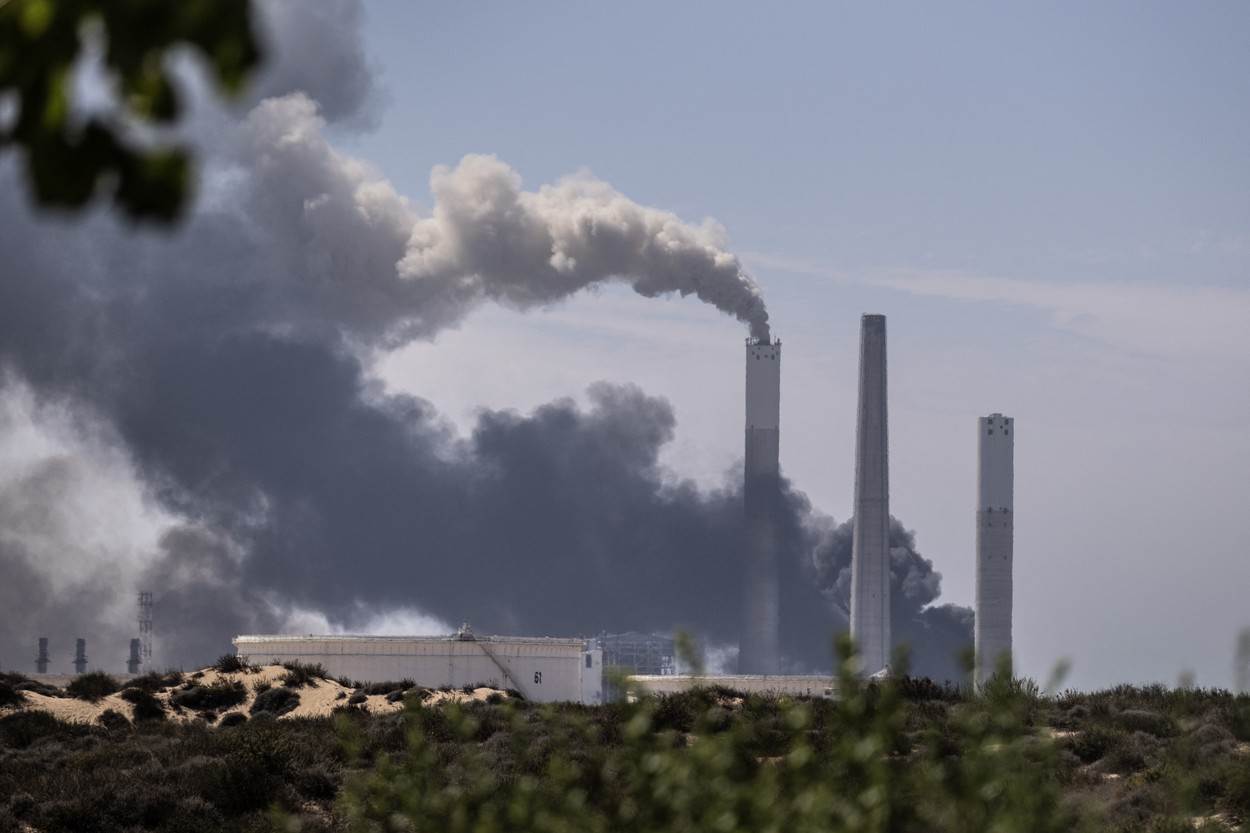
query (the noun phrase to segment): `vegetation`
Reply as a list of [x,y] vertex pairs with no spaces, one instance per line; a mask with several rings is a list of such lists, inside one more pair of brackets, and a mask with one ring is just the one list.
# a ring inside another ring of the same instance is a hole
[[256,696],[251,707],[251,712],[254,716],[262,712],[271,714],[276,717],[286,714],[298,707],[300,700],[299,693],[295,690],[286,686],[263,691]]
[[208,685],[188,684],[171,695],[170,701],[174,706],[199,711],[208,711],[232,707],[244,702],[247,696],[247,690],[241,682],[224,680],[220,679]]
[[20,690],[16,688],[14,683],[7,679],[8,675],[0,676],[0,708],[7,707],[24,705],[25,700],[24,696]]
[[243,673],[256,671],[259,667],[250,663],[247,657],[235,654],[226,654],[219,657],[212,667],[217,671],[224,674],[231,673]]
[[[129,217],[167,221],[179,216],[191,187],[191,152],[152,129],[174,126],[183,112],[180,93],[169,71],[167,56],[180,47],[197,52],[211,80],[221,92],[237,92],[261,56],[251,20],[250,0],[202,0],[171,3],[160,0],[9,0],[0,4],[0,97],[12,106],[0,123],[0,151],[20,149],[36,201],[49,206],[81,208],[104,190]],[[74,99],[76,67],[88,44],[100,46],[99,68],[111,97],[110,106],[86,114]]]
[[96,671],[77,675],[64,689],[69,696],[79,699],[95,701],[120,690],[121,685],[115,678],[103,672]]
[[182,685],[185,681],[185,675],[180,671],[171,670],[164,673],[153,671],[127,681],[127,688],[134,688],[153,693],[167,690]]
[[[333,718],[275,720],[300,691],[277,685],[260,694],[252,719],[231,710],[215,725],[110,715],[105,726],[69,725],[27,707],[0,718],[0,830],[79,831],[181,830],[206,831],[285,829],[294,822],[304,831],[692,831],[1053,831],[1250,831],[1250,699],[1215,690],[1121,687],[1103,692],[1046,694],[1027,681],[997,678],[979,695],[910,678],[866,686],[844,672],[839,700],[748,697],[720,687],[595,707],[512,700],[431,705],[412,695],[401,713],[372,716],[346,697]],[[147,692],[131,687],[121,697],[135,706]]]
[[315,684],[319,680],[329,679],[329,675],[325,668],[319,663],[311,664],[295,661],[282,664],[286,671],[281,680],[281,684],[289,688],[299,688]]
[[141,688],[130,687],[123,690],[120,695],[122,699],[133,705],[133,718],[135,722],[150,720],[163,720],[166,716],[164,705],[153,693]]

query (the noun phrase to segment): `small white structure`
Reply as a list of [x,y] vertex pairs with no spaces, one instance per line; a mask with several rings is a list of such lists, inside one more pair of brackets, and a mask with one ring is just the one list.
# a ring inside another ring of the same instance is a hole
[[259,663],[296,661],[321,664],[331,675],[363,682],[375,682],[411,679],[419,686],[431,688],[479,685],[519,691],[527,700],[539,702],[568,701],[589,704],[602,702],[602,651],[587,649],[585,640],[570,638],[535,638],[473,635],[466,627],[458,634],[447,636],[287,635],[239,635],[232,640],[238,654]]
[[813,675],[717,675],[713,676],[675,675],[632,675],[627,678],[627,683],[635,685],[653,694],[669,694],[686,691],[698,687],[720,686],[746,694],[788,695],[832,698],[835,694],[837,684],[831,676]]
[[1014,522],[1013,465],[1014,420],[996,413],[978,420],[978,489],[976,513],[976,606],[974,632],[975,682],[980,685],[993,675],[1002,656],[1010,657],[1012,647],[1013,547]]

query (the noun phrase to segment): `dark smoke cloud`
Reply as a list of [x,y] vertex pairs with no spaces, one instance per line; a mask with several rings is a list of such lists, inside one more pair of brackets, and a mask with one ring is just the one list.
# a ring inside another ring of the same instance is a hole
[[[67,644],[81,631],[124,651],[137,587],[155,591],[165,662],[199,663],[227,650],[234,633],[278,630],[312,620],[343,628],[368,627],[368,611],[413,608],[453,624],[466,618],[482,631],[560,634],[687,628],[714,644],[736,643],[742,509],[741,472],[730,473],[726,487],[707,491],[662,469],[657,459],[677,427],[671,406],[630,386],[594,386],[586,409],[558,400],[527,415],[486,411],[467,437],[450,429],[429,401],[380,391],[370,372],[375,350],[452,325],[476,305],[490,300],[521,308],[544,305],[601,280],[625,279],[641,294],[692,293],[762,330],[767,319],[757,291],[711,226],[690,227],[669,214],[638,205],[585,175],[527,193],[511,169],[489,156],[434,173],[435,210],[425,219],[368,166],[337,153],[322,135],[324,117],[355,119],[355,72],[321,74],[297,62],[321,57],[288,48],[267,82],[285,96],[261,102],[240,126],[209,147],[206,199],[176,237],[138,237],[106,216],[73,223],[35,219],[23,203],[11,166],[0,166],[0,363],[13,370],[0,398],[29,394],[43,405],[24,410],[25,425],[58,425],[50,452],[0,475],[0,564],[4,577],[0,663],[27,660],[41,631]],[[802,494],[784,483],[779,516],[788,669],[829,668],[832,633],[846,626],[839,583],[850,535],[816,512]],[[968,626],[960,611],[932,607],[940,579],[907,538],[896,558],[896,633],[914,635],[921,655]],[[271,12],[310,46],[326,20],[355,25],[359,4],[272,4]],[[140,518],[84,537],[82,519],[92,514]],[[77,495],[81,509],[40,518],[52,495]],[[364,67],[350,36],[341,60]],[[111,501],[130,494],[125,515]]]
[[[922,556],[916,548],[915,533],[906,529],[898,519],[891,517],[889,534],[891,565],[891,630],[895,646],[906,645],[911,648],[910,671],[915,675],[955,681],[964,679],[962,656],[972,645],[973,611],[967,607],[934,604],[941,593],[941,574],[935,570],[932,561]],[[853,519],[827,530],[813,551],[813,564],[816,583],[849,622]]]
[[253,101],[300,91],[319,102],[322,111],[329,120],[362,127],[371,125],[376,117],[379,94],[374,74],[365,55],[361,27],[364,10],[358,0],[266,0],[258,5],[258,22],[266,56],[265,65],[250,94]]

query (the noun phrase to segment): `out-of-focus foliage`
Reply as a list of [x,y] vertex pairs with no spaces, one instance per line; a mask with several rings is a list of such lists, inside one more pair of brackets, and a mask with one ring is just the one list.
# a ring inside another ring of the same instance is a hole
[[[1114,833],[1189,831],[1250,833],[1250,698],[1221,690],[1123,686],[1100,692],[1045,693],[1030,682],[999,676],[979,693],[908,678],[868,686],[843,673],[841,699],[796,699],[744,694],[720,686],[599,706],[540,704],[500,697],[460,704],[434,703],[409,681],[381,684],[377,693],[408,690],[404,711],[374,715],[344,697],[333,718],[278,718],[280,702],[298,691],[271,685],[275,703],[253,714],[172,708],[141,715],[148,690],[167,690],[181,675],[152,675],[132,680],[109,716],[92,725],[63,723],[41,709],[64,699],[63,691],[9,672],[0,677],[21,698],[0,709],[0,832],[82,833],[290,831],[332,833],[351,830],[600,831],[616,830],[983,831],[1099,830]],[[187,674],[176,695],[201,686],[205,673]]]
[[[261,58],[247,0],[0,0],[0,151],[19,149],[36,201],[45,205],[79,209],[104,190],[132,218],[173,221],[187,203],[192,178],[192,160],[187,147],[155,138],[153,128],[173,125],[182,113],[181,98],[168,69],[168,54],[177,47],[188,47],[202,58],[219,90],[229,93],[237,92]],[[74,70],[90,41],[101,45],[101,61],[115,106],[112,111],[83,116],[72,99]]]
[[[855,659],[843,644],[838,698],[833,701],[775,701],[767,715],[751,713],[761,705],[713,691],[695,712],[672,710],[698,700],[640,697],[635,703],[615,705],[617,739],[603,737],[604,728],[587,709],[501,705],[487,718],[502,725],[484,726],[482,712],[453,706],[434,712],[410,701],[407,753],[380,758],[372,770],[347,781],[341,806],[350,829],[359,831],[436,830],[450,833],[613,831],[707,833],[869,831],[1037,833],[1081,830],[1084,824],[1073,806],[1062,801],[1053,744],[1040,740],[1031,728],[1038,691],[998,677],[980,697],[970,699],[942,729],[909,727],[910,706],[894,681],[864,685],[853,672]],[[440,737],[459,741],[459,754],[449,761]]]

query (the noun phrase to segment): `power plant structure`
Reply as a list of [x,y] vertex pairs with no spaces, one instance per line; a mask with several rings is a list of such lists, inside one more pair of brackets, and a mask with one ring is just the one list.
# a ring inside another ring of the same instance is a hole
[[751,338],[746,343],[744,506],[746,535],[743,580],[743,605],[738,664],[740,674],[777,674],[780,666],[780,588],[777,533],[777,505],[780,494],[779,469],[779,426],[781,342]]
[[884,315],[864,314],[861,323],[856,449],[850,614],[850,634],[859,651],[863,675],[870,676],[888,669],[891,651],[888,450],[886,322]]
[[76,638],[76,645],[75,658],[73,664],[76,674],[82,674],[86,672],[88,662],[86,654],[86,640],[83,638]]
[[978,419],[978,475],[976,521],[976,576],[974,633],[975,683],[979,686],[992,676],[1003,662],[1010,663],[1012,640],[1013,563],[1013,441],[1014,419],[997,413]]
[[153,595],[150,591],[139,591],[138,596],[137,614],[140,644],[140,657],[141,664],[151,664],[153,652],[152,642],[154,629],[153,622],[153,610],[154,606]]
[[[450,636],[242,635],[233,639],[237,653],[257,662],[318,662],[333,675],[363,681],[410,679],[425,687],[482,685],[514,689],[532,701],[604,702],[604,666],[631,672],[626,684],[661,694],[707,684],[727,685],[741,691],[828,697],[837,695],[832,675],[781,675],[780,527],[781,491],[779,456],[781,342],[768,338],[748,338],[745,345],[744,532],[738,674],[730,676],[677,674],[673,639],[638,633],[601,634],[597,639],[499,636],[476,636],[466,627]],[[886,316],[866,313],[861,320],[857,405],[849,631],[858,651],[864,677],[889,672],[892,646],[891,617],[888,394]],[[976,555],[975,681],[983,682],[1011,649],[1012,581],[1012,419],[995,414],[980,419]],[[140,593],[140,639],[132,640],[128,667],[133,673],[151,657],[152,594]],[[42,646],[46,667],[46,638]]]
[[589,648],[584,640],[572,638],[536,638],[474,635],[466,625],[454,636],[242,635],[233,639],[237,654],[262,663],[302,662],[322,665],[331,675],[364,682],[412,679],[416,685],[428,688],[482,686],[516,690],[532,702],[568,701],[589,704],[602,702],[603,663],[601,650]]
[[130,640],[129,653],[129,657],[127,661],[127,673],[137,675],[142,664],[141,655],[142,648],[140,639],[136,638]]
[[49,650],[49,639],[46,637],[38,637],[38,652],[35,662],[36,672],[39,674],[46,674],[50,663]]
[[602,652],[602,660],[605,668],[636,674],[659,676],[668,676],[677,674],[675,641],[672,637],[636,632],[614,634],[601,633],[592,643]]

